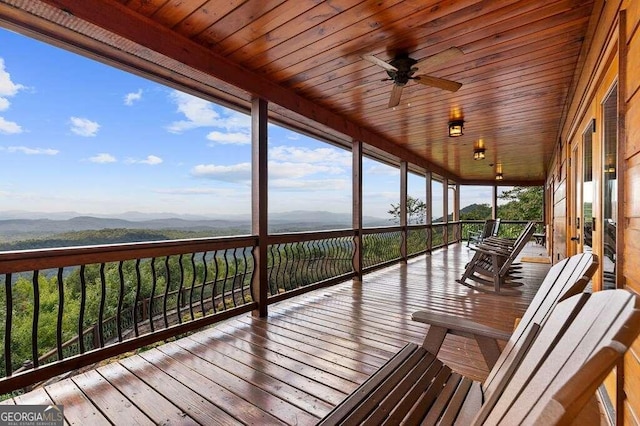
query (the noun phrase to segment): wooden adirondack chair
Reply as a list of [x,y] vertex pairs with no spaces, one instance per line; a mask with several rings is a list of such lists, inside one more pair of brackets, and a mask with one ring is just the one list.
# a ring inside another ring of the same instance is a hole
[[475,232],[470,232],[468,237],[467,244],[468,248],[473,241],[476,244],[482,242],[484,238],[492,236],[493,234],[496,222],[495,220],[486,220],[481,231]]
[[596,255],[589,252],[575,255],[561,261],[551,267],[533,299],[522,317],[513,333],[507,332],[475,322],[468,319],[439,312],[419,311],[413,314],[413,320],[431,325],[424,341],[423,346],[436,356],[447,334],[451,334],[475,339],[489,368],[493,368],[501,352],[498,345],[498,340],[508,341],[513,335],[518,336],[528,333],[528,330],[536,324],[543,324],[555,306],[560,302],[583,291],[587,285],[598,267],[598,260]]
[[410,343],[325,417],[320,423],[324,425],[361,425],[434,424],[451,425],[542,424],[547,425],[568,424],[575,420],[605,378],[640,333],[640,302],[637,296],[625,290],[607,290],[591,294],[581,293],[559,303],[542,326],[535,324],[524,335],[512,336],[486,381],[481,384],[453,372],[424,347]]
[[[474,248],[475,252],[474,257],[467,265],[462,277],[457,281],[466,286],[480,291],[489,292],[493,292],[497,294],[514,294],[515,290],[511,288],[521,284],[512,282],[508,282],[512,268],[516,258],[530,239],[535,229],[535,223],[529,222],[514,243],[512,247],[480,244]],[[477,285],[469,282],[469,280],[474,281],[485,286],[489,286],[493,285],[493,289]]]

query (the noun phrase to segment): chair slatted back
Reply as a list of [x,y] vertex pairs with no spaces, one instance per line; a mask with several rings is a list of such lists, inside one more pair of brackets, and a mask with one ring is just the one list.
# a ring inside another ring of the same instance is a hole
[[508,342],[483,385],[485,399],[491,399],[494,395],[502,392],[511,373],[517,366],[528,346],[527,342],[536,336],[530,335],[532,327],[536,324],[543,325],[553,309],[559,302],[583,291],[598,267],[598,261],[597,256],[591,253],[581,253],[565,259],[552,266]]
[[490,236],[495,237],[497,237],[499,233],[499,231],[501,220],[500,218],[497,218],[494,222],[492,231]]
[[485,238],[492,236],[493,231],[495,226],[495,220],[486,220],[484,224],[482,232],[481,231],[480,241]]
[[501,266],[498,272],[500,276],[504,276],[508,273],[509,269],[516,258],[526,245],[532,237],[535,230],[535,225],[533,222],[529,222],[529,224],[525,228],[516,241],[509,255]]
[[625,290],[608,290],[591,294],[583,293],[572,297],[557,305],[539,332],[513,376],[494,404],[484,403],[473,424],[547,424],[570,423],[618,361],[640,333],[640,302],[637,296]]

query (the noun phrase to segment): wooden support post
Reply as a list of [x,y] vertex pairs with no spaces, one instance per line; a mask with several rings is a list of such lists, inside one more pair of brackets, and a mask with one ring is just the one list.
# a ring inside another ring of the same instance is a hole
[[460,219],[460,184],[456,183],[454,189],[454,196],[453,217],[453,221],[459,221]]
[[449,192],[448,183],[448,179],[445,177],[442,182],[443,192],[443,220],[444,224],[443,235],[443,243],[445,246],[448,245],[449,238],[448,231],[448,217],[449,213],[448,204]]
[[[456,182],[454,189],[454,196],[453,217],[453,221],[458,222],[460,221],[460,184]],[[455,226],[456,231],[455,232],[455,238],[458,243],[462,241],[462,226],[459,222]]]
[[493,220],[497,219],[498,215],[497,210],[497,184],[494,184],[492,190],[493,188],[492,195],[492,218]]
[[432,221],[432,213],[433,215],[432,206],[432,173],[429,171],[425,171],[425,190],[426,188],[425,199],[426,208],[425,217],[425,222],[427,226],[427,245],[426,249],[429,253],[432,249],[433,232],[431,227]]
[[362,142],[358,140],[354,140],[352,144],[352,226],[355,231],[353,261],[352,259],[355,275],[353,281],[358,283],[362,283],[363,267],[362,227],[362,146]]
[[255,267],[252,284],[252,294],[259,307],[252,312],[252,316],[266,317],[268,313],[267,307],[268,287],[267,253],[268,237],[268,218],[267,214],[268,202],[267,194],[268,188],[267,151],[267,128],[268,120],[267,101],[255,97],[252,101],[251,117],[252,127],[252,234],[258,235],[258,245],[254,250]]
[[406,263],[408,259],[407,242],[408,235],[407,222],[407,203],[408,173],[408,163],[405,161],[400,161],[400,217],[401,235],[400,254],[402,261]]
[[[618,217],[615,235],[616,241],[616,253],[623,254],[625,243],[625,226],[620,225],[626,220],[622,217],[625,213],[625,202],[628,198],[626,193],[627,189],[626,180],[627,164],[626,160],[627,140],[627,128],[626,124],[627,102],[626,94],[628,87],[628,72],[627,15],[626,10],[619,11],[618,36],[618,103],[617,154],[616,163],[617,173],[616,177],[617,183]],[[615,400],[616,424],[622,425],[628,423],[624,417],[629,416],[626,408],[626,399],[625,384],[630,387],[632,382],[626,380],[625,361],[624,357],[617,364],[615,373],[616,381],[616,402]],[[615,278],[616,288],[626,288],[624,272],[625,255],[616,255]],[[626,357],[633,356],[627,353]]]

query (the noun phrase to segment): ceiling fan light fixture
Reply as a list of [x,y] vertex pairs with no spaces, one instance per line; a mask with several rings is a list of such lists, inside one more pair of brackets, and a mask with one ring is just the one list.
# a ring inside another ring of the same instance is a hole
[[474,144],[474,160],[484,160],[485,158],[485,148],[483,139],[478,139]]
[[464,124],[464,120],[451,120],[448,125],[449,137],[458,137],[463,135]]

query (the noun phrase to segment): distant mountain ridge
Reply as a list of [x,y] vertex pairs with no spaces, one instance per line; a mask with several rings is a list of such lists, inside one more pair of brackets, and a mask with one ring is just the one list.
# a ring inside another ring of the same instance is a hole
[[[90,215],[77,215],[67,218],[60,218],[73,212],[54,214],[52,218],[42,218],[40,213],[33,213],[31,218],[13,218],[1,219],[17,212],[0,212],[0,241],[17,241],[27,239],[41,239],[64,233],[112,229],[149,230],[211,231],[217,235],[226,229],[244,233],[250,233],[251,220],[249,215],[226,216],[228,218],[206,218],[195,215],[179,215],[163,218],[161,214],[129,213],[129,217],[135,217],[135,220],[113,217],[98,217]],[[293,211],[272,214],[269,219],[271,232],[280,232],[342,228],[351,227],[352,221],[350,214],[318,211]],[[391,225],[387,219],[367,217],[363,221],[369,226]],[[28,216],[30,212],[19,212],[23,216]]]

